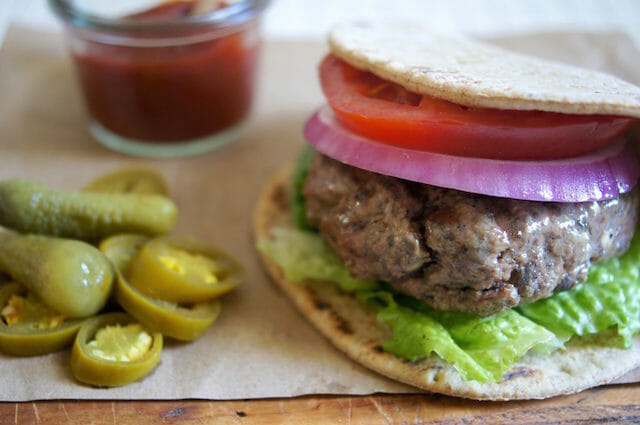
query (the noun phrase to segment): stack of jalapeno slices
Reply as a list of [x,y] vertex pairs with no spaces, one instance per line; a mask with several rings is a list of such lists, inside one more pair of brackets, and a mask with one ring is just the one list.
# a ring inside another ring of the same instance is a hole
[[165,235],[173,228],[177,215],[177,207],[169,197],[165,180],[151,168],[126,168],[100,177],[80,191],[70,192],[55,191],[39,184],[23,180],[0,181],[0,352],[15,356],[34,356],[59,351],[73,344],[71,355],[71,372],[79,382],[97,386],[120,386],[140,379],[151,372],[160,362],[164,336],[183,341],[192,341],[202,336],[217,318],[221,310],[220,297],[232,290],[245,279],[245,271],[240,263],[223,250],[194,239],[177,239]]

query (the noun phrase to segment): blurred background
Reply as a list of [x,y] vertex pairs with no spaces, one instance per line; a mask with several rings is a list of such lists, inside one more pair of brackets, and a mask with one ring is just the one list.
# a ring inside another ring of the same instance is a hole
[[[420,20],[439,32],[463,32],[476,35],[510,34],[537,31],[566,31],[583,30],[603,32],[622,32],[628,34],[634,41],[636,45],[640,45],[640,0],[321,0],[274,0],[265,17],[265,31],[268,38],[322,38],[333,23],[351,19],[403,19]],[[16,24],[45,29],[57,29],[59,25],[49,10],[45,0],[0,0],[0,42],[10,24]],[[110,5],[124,0],[93,0]]]

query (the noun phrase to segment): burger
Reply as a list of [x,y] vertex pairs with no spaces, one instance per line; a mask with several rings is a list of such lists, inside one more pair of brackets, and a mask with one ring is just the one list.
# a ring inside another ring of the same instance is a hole
[[329,33],[330,52],[321,62],[318,73],[327,102],[305,124],[304,134],[309,145],[293,170],[287,168],[268,183],[254,213],[256,243],[268,273],[309,321],[348,357],[381,374],[428,391],[476,399],[504,400],[541,398],[574,392],[609,382],[640,365],[640,240],[637,236],[639,167],[633,146],[625,136],[640,117],[640,88],[609,75],[517,54],[465,38],[440,36],[411,25],[345,24]]

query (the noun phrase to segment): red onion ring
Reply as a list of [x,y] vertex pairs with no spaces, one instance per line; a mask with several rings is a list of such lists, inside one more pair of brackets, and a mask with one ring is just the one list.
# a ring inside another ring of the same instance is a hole
[[328,106],[324,106],[315,112],[304,127],[304,134],[307,140],[321,153],[346,164],[377,173],[426,184],[468,192],[492,196],[534,201],[571,202],[581,202],[613,199],[633,188],[640,174],[640,167],[634,150],[625,139],[621,138],[599,150],[579,157],[558,160],[538,161],[516,161],[484,159],[452,156],[402,148],[377,142],[349,131],[339,124]]

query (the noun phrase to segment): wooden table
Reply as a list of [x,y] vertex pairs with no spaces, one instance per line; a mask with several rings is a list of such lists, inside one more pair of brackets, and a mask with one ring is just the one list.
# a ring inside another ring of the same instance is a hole
[[435,395],[379,395],[354,397],[342,396],[322,396],[304,397],[281,400],[219,401],[189,400],[163,401],[49,401],[22,403],[0,403],[0,424],[21,424],[26,423],[49,424],[134,424],[169,423],[192,424],[214,423],[219,424],[264,424],[279,423],[302,424],[310,423],[365,424],[478,423],[558,424],[565,423],[640,423],[640,383],[596,388],[577,394],[545,400],[518,402],[476,402]]

